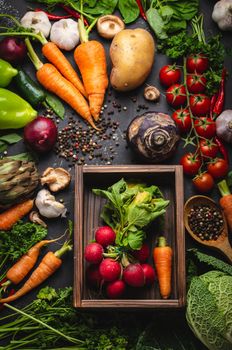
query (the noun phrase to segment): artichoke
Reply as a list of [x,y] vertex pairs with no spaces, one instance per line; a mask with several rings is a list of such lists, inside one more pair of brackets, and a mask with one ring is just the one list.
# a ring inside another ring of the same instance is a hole
[[21,201],[27,198],[31,197],[39,182],[39,175],[36,167],[34,162],[25,161],[19,160],[14,160],[10,158],[5,158],[0,161],[0,208],[5,208],[11,205]]

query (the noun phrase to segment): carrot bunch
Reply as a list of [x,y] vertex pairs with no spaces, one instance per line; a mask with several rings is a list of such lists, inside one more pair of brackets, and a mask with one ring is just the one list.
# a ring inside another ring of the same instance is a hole
[[[50,277],[62,264],[61,256],[67,251],[72,250],[72,245],[70,244],[70,240],[67,240],[60,249],[55,252],[49,251],[43,258],[38,266],[31,275],[21,288],[14,294],[8,296],[8,297],[0,299],[0,303],[7,303],[16,300],[29,292],[38,286]],[[31,271],[35,264],[38,258],[41,248],[45,245],[53,242],[58,239],[53,240],[44,240],[40,242],[35,245],[15,264],[8,271],[6,276],[8,280],[2,284],[3,289],[8,287],[7,286],[12,283],[17,284],[21,282],[26,275]]]
[[158,240],[158,245],[154,248],[153,253],[153,257],[158,279],[160,292],[162,298],[167,300],[171,293],[171,280],[172,258],[172,248],[166,244],[166,240],[165,237],[161,236]]

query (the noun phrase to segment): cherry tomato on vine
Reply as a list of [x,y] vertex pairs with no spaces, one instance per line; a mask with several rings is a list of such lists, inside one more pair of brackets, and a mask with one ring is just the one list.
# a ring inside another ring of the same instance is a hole
[[219,150],[219,148],[217,144],[212,141],[214,140],[208,139],[201,139],[199,143],[200,145],[200,149],[202,156],[203,156],[207,158],[215,158]]
[[196,74],[189,74],[188,73],[186,82],[187,86],[189,92],[192,93],[196,94],[204,92],[206,88],[206,84],[207,80],[203,75],[198,74],[194,73]]
[[209,66],[209,62],[208,58],[204,55],[200,53],[198,54],[192,54],[187,57],[186,65],[187,69],[188,72],[192,73],[196,72],[199,73],[203,73],[207,70]]
[[180,84],[174,84],[167,89],[166,94],[166,99],[169,104],[174,107],[177,107],[185,105],[187,100],[186,94],[186,90],[184,85]]
[[207,95],[203,94],[194,94],[196,95],[191,95],[189,99],[190,107],[191,111],[194,116],[202,116],[208,114],[210,110],[211,101],[209,97]]
[[190,129],[192,125],[190,114],[188,109],[185,109],[181,108],[179,109],[178,109],[172,114],[172,118],[175,122],[178,128],[181,133],[187,133]]
[[183,167],[183,170],[186,175],[188,175],[192,176],[197,174],[200,167],[202,163],[201,160],[200,156],[198,154],[194,154],[190,152],[182,156],[180,163]]
[[227,161],[225,159],[221,158],[217,158],[212,162],[208,163],[207,168],[208,172],[216,179],[223,177],[227,174],[229,169],[229,165]]
[[214,186],[214,180],[212,176],[212,175],[207,172],[203,172],[205,173],[198,174],[193,180],[192,179],[194,186],[198,192],[202,193],[206,193],[210,191],[211,191]]
[[194,123],[195,129],[198,135],[204,138],[209,139],[213,138],[216,134],[216,123],[210,118],[205,117],[201,117],[197,119],[195,119]]
[[159,73],[159,77],[161,84],[167,87],[169,87],[174,84],[180,81],[181,75],[181,70],[178,68],[177,68],[175,64],[173,65],[166,65],[161,68]]

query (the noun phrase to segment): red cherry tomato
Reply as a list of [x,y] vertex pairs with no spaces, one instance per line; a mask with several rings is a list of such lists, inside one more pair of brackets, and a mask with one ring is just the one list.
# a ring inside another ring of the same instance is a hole
[[166,99],[169,104],[174,107],[177,107],[185,105],[187,100],[186,94],[186,90],[184,86],[185,85],[178,84],[174,84],[167,89],[166,94]]
[[207,192],[211,191],[214,186],[214,180],[212,176],[207,172],[205,172],[198,175],[192,180],[194,185],[194,186],[198,192],[203,193],[207,193]]
[[174,65],[166,65],[161,68],[159,73],[159,77],[161,84],[167,87],[169,87],[174,84],[180,81],[181,75],[181,70]]
[[188,109],[184,109],[180,108],[182,109],[178,109],[172,114],[172,118],[175,122],[178,128],[181,133],[187,133],[190,129],[192,125],[190,114]]
[[211,140],[207,139],[201,139],[199,143],[200,143],[200,150],[202,155],[207,158],[215,158],[219,150],[218,145]]
[[205,117],[201,117],[197,119],[194,122],[195,129],[198,135],[205,138],[209,139],[213,138],[216,134],[216,124],[212,119]]
[[211,102],[209,97],[204,94],[198,94],[194,95],[191,95],[189,99],[190,107],[191,110],[193,115],[196,116],[201,116],[205,115],[209,113],[210,109]]
[[187,82],[186,80],[188,91],[191,93],[197,94],[205,91],[206,87],[206,84],[207,80],[203,75],[197,74],[188,74],[187,77]]
[[229,165],[227,161],[222,158],[217,158],[212,162],[208,163],[207,169],[210,174],[216,179],[223,177],[227,174],[229,169]]
[[192,54],[188,56],[187,59],[186,63],[187,71],[191,73],[197,72],[198,73],[202,73],[206,71],[208,69],[209,65],[209,61],[207,57],[205,55],[201,54]]
[[200,158],[199,155],[198,155],[190,152],[181,157],[180,163],[183,167],[183,170],[186,175],[190,175],[191,176],[196,175],[202,163]]

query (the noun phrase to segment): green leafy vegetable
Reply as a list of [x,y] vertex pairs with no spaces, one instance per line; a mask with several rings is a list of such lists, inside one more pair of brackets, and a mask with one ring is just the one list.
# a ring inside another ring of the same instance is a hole
[[125,23],[130,23],[134,21],[138,18],[140,13],[137,5],[136,0],[118,0],[118,7],[121,14],[123,18]]
[[106,223],[108,225],[112,227],[116,233],[116,244],[120,246],[134,249],[138,249],[141,247],[142,243],[146,236],[144,229],[146,227],[154,220],[165,213],[165,209],[169,203],[169,201],[164,199],[161,192],[157,186],[152,186],[148,187],[144,184],[132,183],[127,182],[123,179],[122,179],[110,187],[106,190],[98,189],[92,189],[95,194],[106,198],[108,201],[103,208],[101,216]]
[[198,339],[200,339],[207,348],[211,350],[228,350],[232,348],[232,322],[231,324],[232,316],[232,276],[231,276],[219,271],[210,271],[200,276],[193,278],[190,285],[187,296],[187,305],[186,318],[190,327]]
[[187,21],[191,20],[198,12],[199,6],[199,0],[188,1],[184,0],[165,0],[161,1],[157,0],[152,0],[149,8],[146,13],[148,21],[151,27],[154,31],[158,39],[163,40],[167,38],[172,34],[176,32],[187,28]]
[[26,224],[21,221],[14,225],[10,231],[0,231],[0,248],[1,264],[0,262],[1,280],[4,274],[1,270],[4,269],[17,260],[29,250],[32,246],[43,239],[47,234],[47,229],[38,224],[27,222]]
[[1,152],[5,151],[8,147],[8,145],[11,145],[16,143],[20,141],[22,138],[21,136],[15,133],[13,133],[9,134],[0,136],[0,152]]
[[32,155],[31,153],[23,152],[25,153],[15,154],[17,155],[13,155],[7,156],[10,158],[16,160],[20,160],[35,161],[35,159]]

